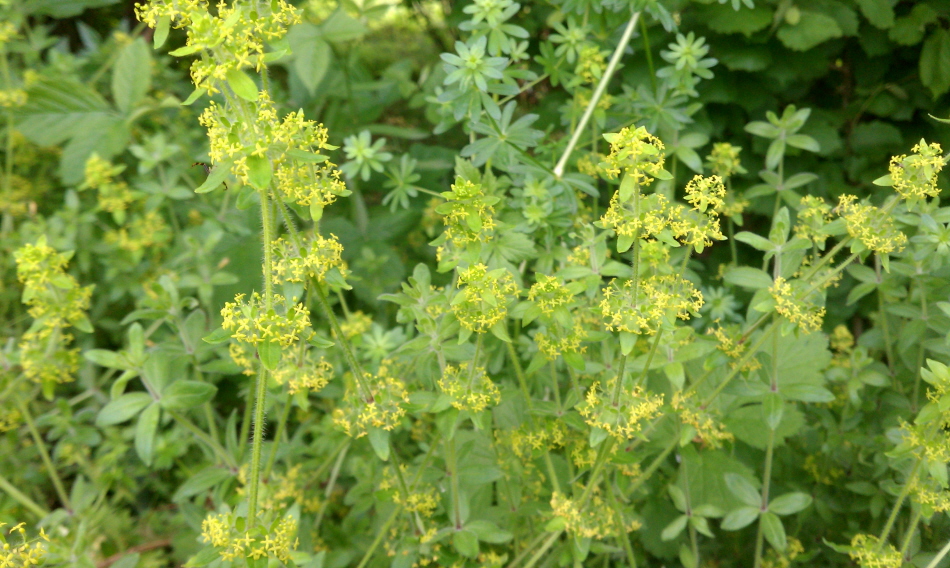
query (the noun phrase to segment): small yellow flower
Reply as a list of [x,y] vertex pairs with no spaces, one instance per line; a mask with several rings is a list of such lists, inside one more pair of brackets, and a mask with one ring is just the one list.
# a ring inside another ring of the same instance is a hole
[[889,170],[890,177],[894,188],[902,198],[911,201],[939,196],[940,190],[937,186],[937,176],[946,163],[941,146],[937,143],[928,144],[923,139],[911,149],[915,153],[910,156],[902,155],[893,157],[890,163]]
[[501,395],[499,389],[486,373],[484,367],[476,367],[470,370],[470,364],[465,362],[456,367],[447,364],[442,376],[437,382],[440,391],[449,396],[453,407],[459,410],[474,413],[478,413],[501,402]]
[[458,281],[460,290],[452,302],[452,309],[462,327],[476,333],[484,333],[507,316],[507,305],[517,292],[517,287],[510,273],[506,268],[489,271],[484,264],[476,264],[464,270],[459,274]]
[[877,253],[883,255],[902,251],[907,243],[907,237],[895,227],[893,218],[888,214],[874,206],[857,202],[856,196],[850,195],[840,195],[837,211],[845,221],[846,227],[850,236],[859,240],[864,247]]
[[613,134],[605,134],[604,138],[610,143],[611,151],[601,166],[609,178],[613,179],[624,173],[634,176],[636,183],[642,187],[650,184],[663,168],[665,160],[664,145],[659,139],[648,133],[643,126],[635,129],[623,128],[620,132]]
[[893,545],[885,543],[883,547],[879,546],[880,542],[878,538],[872,535],[862,534],[856,534],[850,544],[852,549],[849,553],[850,558],[856,562],[862,568],[900,568],[903,564],[902,554]]
[[738,173],[746,173],[746,170],[742,167],[739,155],[742,149],[729,143],[714,143],[711,153],[706,158],[707,165],[714,174],[723,178],[729,178]]
[[805,333],[809,333],[820,330],[826,311],[824,307],[820,307],[808,302],[805,298],[799,297],[800,293],[796,289],[801,287],[800,281],[787,282],[784,278],[778,277],[768,291],[776,302],[775,311],[801,328]]

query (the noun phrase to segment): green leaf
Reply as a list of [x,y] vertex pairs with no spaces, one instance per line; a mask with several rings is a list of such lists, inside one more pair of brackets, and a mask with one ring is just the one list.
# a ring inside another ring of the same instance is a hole
[[919,67],[921,82],[930,89],[934,99],[950,90],[950,31],[940,28],[934,30],[924,43],[920,57]]
[[743,476],[733,473],[726,473],[724,477],[729,490],[745,504],[751,507],[757,507],[761,506],[762,498],[757,489],[748,481]]
[[171,410],[186,410],[212,400],[218,389],[212,384],[198,381],[186,380],[179,380],[169,385],[162,393],[160,401],[162,407]]
[[735,240],[748,244],[754,248],[761,251],[766,252],[772,251],[776,248],[776,244],[768,239],[754,233],[744,231],[735,235]]
[[661,533],[661,539],[664,541],[672,540],[678,537],[686,527],[689,518],[685,515],[681,515],[666,526]]
[[474,558],[478,555],[479,549],[479,543],[476,535],[473,531],[463,529],[455,532],[452,537],[452,543],[457,552],[463,556]]
[[139,562],[141,554],[136,552],[134,553],[128,554],[117,561],[110,566],[113,568],[136,568]]
[[256,156],[252,155],[247,157],[248,173],[248,178],[251,186],[259,190],[263,190],[268,188],[271,182],[273,174],[272,164],[266,156]]
[[742,10],[741,14],[737,14],[731,7],[719,4],[711,4],[696,11],[699,21],[703,21],[714,31],[725,34],[734,34],[741,33],[747,37],[766,28],[773,22],[773,9],[763,2],[756,2],[754,8]]
[[314,94],[317,88],[330,68],[332,60],[332,52],[330,44],[323,38],[320,28],[307,22],[292,26],[287,35],[287,41],[294,55],[293,69],[310,94]]
[[153,36],[153,48],[158,49],[162,47],[167,39],[170,29],[170,24],[171,20],[170,16],[166,14],[159,17],[155,29]]
[[773,513],[783,516],[794,514],[810,506],[812,502],[812,497],[804,493],[798,492],[786,494],[776,498],[769,504],[768,510]]
[[813,152],[820,152],[820,147],[817,141],[810,136],[802,134],[795,134],[790,136],[786,140],[787,144],[793,147]]
[[101,409],[96,419],[96,425],[102,427],[118,424],[126,421],[136,416],[139,412],[153,401],[152,397],[148,394],[143,392],[134,392],[121,395],[116,399],[109,402]]
[[181,57],[193,54],[201,50],[201,46],[192,45],[188,45],[172,51],[168,54],[174,57]]
[[780,424],[784,413],[785,403],[781,395],[775,392],[770,392],[765,396],[762,407],[762,416],[766,424],[770,430],[776,430]]
[[[757,405],[749,405],[731,411],[724,421],[728,430],[734,434],[736,438],[754,447],[764,450],[768,444],[769,428],[762,416],[762,409]],[[784,445],[786,438],[795,434],[804,426],[805,422],[804,416],[793,404],[786,403],[781,422],[775,432],[775,446]]]
[[761,518],[763,533],[766,539],[773,547],[779,551],[784,551],[787,545],[786,534],[781,520],[778,516],[771,512],[764,512]]
[[[733,285],[752,290],[757,290],[767,288],[773,285],[773,279],[763,270],[750,267],[736,267],[726,271],[724,275],[724,281]],[[763,238],[762,241],[769,242]]]
[[747,506],[728,512],[719,526],[724,530],[729,531],[734,531],[739,530],[747,526],[757,519],[760,512],[758,507]]
[[862,13],[868,20],[874,26],[881,29],[887,29],[893,27],[895,20],[895,14],[892,0],[857,0],[857,3]]
[[512,341],[508,333],[506,321],[503,319],[496,323],[490,328],[490,332],[496,337],[504,342],[509,343]]
[[114,66],[111,84],[112,94],[118,108],[127,115],[134,106],[144,98],[151,85],[152,60],[150,52],[144,41],[140,38],[126,45],[120,50]]
[[200,186],[195,189],[195,193],[206,193],[215,189],[221,185],[230,173],[230,169],[233,162],[227,161],[215,165],[204,182]]
[[249,75],[240,69],[232,68],[227,72],[226,77],[228,83],[236,95],[250,102],[256,102],[259,94],[257,85]]
[[219,328],[202,338],[203,341],[210,344],[218,344],[226,342],[231,337],[232,333],[229,331],[222,328]]
[[92,349],[84,352],[83,357],[87,360],[103,367],[124,370],[131,370],[132,368],[124,354],[112,351],[100,349]]
[[286,152],[287,156],[295,160],[306,163],[322,163],[328,161],[328,156],[323,155],[299,149],[291,149]]
[[776,35],[787,48],[797,51],[806,51],[830,39],[841,37],[843,32],[837,20],[830,16],[820,13],[802,10],[799,21],[794,25],[786,23],[779,29]]
[[140,415],[136,426],[134,438],[134,443],[136,451],[141,460],[148,466],[151,466],[154,449],[154,443],[160,416],[161,406],[156,402],[152,402]]
[[476,520],[470,522],[465,525],[466,529],[473,531],[476,535],[479,541],[494,544],[501,544],[509,541],[513,538],[513,534],[506,530],[501,529],[493,522],[486,520]]
[[268,370],[273,371],[279,363],[281,358],[281,347],[279,343],[275,341],[261,342],[257,346],[257,352],[263,366]]
[[336,43],[355,40],[360,38],[367,33],[367,27],[358,20],[350,16],[341,8],[336,11],[320,25],[323,38],[328,41]]
[[173,497],[173,501],[179,501],[199,494],[205,491],[221,484],[225,481],[234,477],[234,473],[227,469],[221,467],[211,466],[203,469],[192,476],[177,489]]
[[368,438],[372,448],[377,457],[382,461],[388,461],[390,453],[390,435],[389,431],[379,428],[369,428],[368,434]]

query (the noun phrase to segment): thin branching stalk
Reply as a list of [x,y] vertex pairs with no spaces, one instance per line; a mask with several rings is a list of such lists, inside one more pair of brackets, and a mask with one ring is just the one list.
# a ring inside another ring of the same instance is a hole
[[27,403],[16,397],[19,409],[34,441],[62,504],[66,509],[72,511],[72,507],[69,498],[62,481],[51,459],[45,442],[36,427],[34,420]]

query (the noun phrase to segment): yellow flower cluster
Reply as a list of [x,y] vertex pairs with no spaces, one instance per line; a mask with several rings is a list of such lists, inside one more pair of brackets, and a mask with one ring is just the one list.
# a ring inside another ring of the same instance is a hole
[[[46,555],[46,549],[43,543],[50,540],[42,527],[37,538],[30,541],[26,537],[25,523],[20,523],[14,526],[7,531],[2,530],[6,523],[0,523],[0,568],[26,568],[41,565]],[[20,544],[15,546],[8,542],[8,537],[4,535],[4,531],[8,535],[19,533]]]
[[19,37],[19,33],[16,25],[9,21],[0,22],[0,47]]
[[652,194],[641,198],[639,202],[639,211],[633,211],[630,206],[620,203],[619,192],[615,192],[610,201],[609,207],[600,220],[601,224],[606,228],[611,228],[620,236],[638,238],[647,238],[657,236],[670,225],[670,212],[669,201],[661,194]]
[[581,49],[575,69],[575,73],[581,80],[585,84],[591,84],[597,82],[602,76],[606,66],[606,53],[595,45],[587,45]]
[[588,350],[586,346],[580,345],[588,338],[588,334],[581,323],[578,320],[573,327],[566,333],[562,333],[560,327],[549,328],[544,331],[538,331],[534,336],[534,340],[537,345],[540,352],[549,360],[553,360],[565,353],[584,353]]
[[108,231],[105,235],[106,242],[116,244],[120,249],[135,253],[139,253],[146,250],[151,250],[164,245],[170,241],[172,237],[171,231],[165,220],[158,211],[150,211],[142,215],[134,215],[126,226],[116,230]]
[[890,177],[894,188],[902,198],[911,201],[939,196],[940,190],[937,186],[937,176],[946,163],[941,146],[937,143],[928,144],[923,139],[911,149],[915,153],[910,156],[902,155],[893,157],[890,163],[889,170]]
[[512,297],[518,292],[517,287],[510,272],[504,268],[491,271],[483,264],[476,264],[462,271],[458,278],[460,290],[452,302],[452,309],[463,328],[478,333],[484,333],[507,316],[507,305]]
[[706,177],[696,175],[687,184],[685,188],[686,195],[685,200],[693,206],[693,210],[704,214],[709,208],[714,212],[718,212],[724,204],[724,198],[726,194],[726,190],[721,177],[717,175]]
[[[750,205],[749,201],[737,195],[736,192],[727,192],[725,197],[723,206],[720,208],[719,213],[724,216],[727,217],[735,218],[742,215],[747,207]],[[742,220],[736,219],[737,223]]]
[[723,143],[714,143],[711,151],[706,160],[706,165],[714,174],[723,178],[729,178],[738,173],[744,173],[747,171],[742,167],[739,155],[742,149],[729,143],[725,142]]
[[598,165],[606,159],[604,155],[597,153],[589,153],[581,156],[576,163],[577,170],[581,173],[596,178],[604,171]]
[[275,294],[273,298],[273,307],[267,310],[263,297],[255,291],[249,300],[245,302],[245,294],[238,294],[233,302],[226,302],[221,311],[223,319],[222,328],[232,332],[232,337],[237,341],[254,344],[265,342],[277,342],[285,347],[297,342],[307,331],[310,326],[309,312],[305,306],[294,301],[288,302],[282,296]]
[[623,128],[619,133],[605,134],[604,138],[610,143],[611,150],[601,166],[609,178],[613,179],[624,173],[633,176],[637,184],[642,187],[650,184],[663,168],[665,162],[664,145],[659,139],[648,133],[644,126],[635,129]]
[[[430,486],[418,491],[410,491],[408,495],[404,495],[400,488],[396,474],[391,467],[386,467],[383,473],[383,479],[380,483],[379,489],[383,491],[392,491],[392,497],[394,502],[404,507],[405,510],[411,513],[418,513],[425,517],[430,517],[438,506],[437,493],[435,487]],[[404,464],[399,466],[403,476],[407,475],[408,467]]]
[[27,378],[38,383],[53,384],[71,381],[79,366],[78,349],[67,349],[74,337],[63,330],[71,325],[88,332],[93,331],[85,313],[90,305],[92,286],[81,287],[73,277],[64,271],[71,253],[62,255],[47,245],[44,235],[36,244],[26,244],[15,252],[18,280],[24,285],[23,302],[29,306],[28,312],[35,321],[19,342],[20,363]]
[[333,268],[342,266],[343,262],[341,256],[343,247],[332,233],[328,239],[318,234],[304,243],[300,249],[284,238],[279,238],[271,243],[273,254],[272,268],[273,280],[274,284],[281,284],[285,282],[304,282],[309,276],[324,283],[327,271]]
[[856,196],[850,195],[841,195],[839,199],[838,212],[845,221],[846,227],[850,236],[859,240],[866,248],[883,255],[902,251],[907,242],[907,237],[895,227],[893,218],[888,214],[874,206],[857,202]]
[[687,319],[699,312],[703,304],[703,295],[692,283],[678,275],[654,275],[640,282],[637,293],[634,298],[634,281],[626,280],[619,286],[616,279],[611,281],[610,285],[603,289],[603,298],[598,306],[606,330],[653,335],[665,324],[672,324],[675,319]]
[[609,505],[597,494],[592,495],[586,507],[582,508],[575,501],[556,491],[552,496],[551,505],[554,517],[564,520],[566,531],[582,538],[600,539],[619,536],[628,532],[637,530],[642,527],[639,522],[630,518],[625,518],[621,521]]
[[333,375],[333,366],[322,357],[315,361],[312,352],[308,350],[301,357],[283,357],[272,375],[277,384],[288,386],[288,392],[292,395],[305,390],[312,392],[318,392],[328,384]]
[[674,394],[671,406],[678,414],[682,423],[695,431],[694,440],[706,446],[713,448],[720,448],[725,441],[730,441],[734,439],[734,435],[726,431],[724,425],[713,416],[709,409],[696,404],[694,397],[684,396],[680,391]]
[[356,389],[349,389],[340,406],[332,412],[332,421],[350,437],[359,438],[367,434],[370,428],[378,428],[389,431],[396,427],[406,413],[405,406],[409,401],[408,393],[403,382],[392,375],[389,361],[383,359],[375,376],[369,378],[369,400],[364,399]]
[[842,324],[837,325],[829,337],[830,346],[835,352],[842,353],[847,353],[851,351],[855,344],[854,337],[848,328]]
[[14,408],[2,408],[0,411],[0,433],[9,431],[15,428],[20,424],[22,417],[20,411]]
[[347,314],[345,321],[341,322],[340,327],[343,334],[346,339],[352,339],[361,335],[369,331],[372,325],[373,321],[371,316],[359,310]]
[[810,303],[797,295],[795,288],[799,287],[800,281],[787,282],[784,278],[778,277],[769,289],[770,294],[774,300],[776,312],[801,328],[805,333],[809,333],[820,330],[826,311],[824,307],[820,307]]
[[881,548],[879,539],[873,535],[857,534],[852,539],[850,545],[852,549],[849,553],[850,558],[856,562],[862,568],[900,568],[903,564],[902,554],[892,545],[886,544]]
[[278,167],[275,173],[276,186],[280,194],[302,206],[309,207],[315,205],[322,209],[335,202],[338,197],[345,196],[349,194],[341,172],[333,162],[325,162],[321,164],[302,164],[289,160],[284,160]]
[[[919,457],[926,460],[930,463],[941,463],[950,462],[950,433],[947,433],[946,428],[941,428],[940,432],[933,434],[929,432],[930,424],[911,424],[901,421],[901,429],[902,443],[910,448]],[[947,427],[947,420],[942,418],[943,425]]]
[[113,178],[125,169],[121,164],[117,166],[93,153],[87,160],[85,166],[85,177],[84,182],[78,189],[96,189],[98,193],[98,201],[102,210],[112,213],[126,210],[128,206],[133,200],[133,195],[127,184],[121,180],[117,181]]
[[[718,341],[717,348],[728,356],[734,360],[729,364],[734,370],[738,365],[738,361],[744,354],[748,346],[743,340],[741,329],[736,325],[725,328],[719,325],[715,328],[709,328],[706,333],[715,337]],[[761,363],[757,359],[753,357],[742,367],[744,371],[752,371],[761,367]]]
[[929,517],[932,513],[936,512],[941,513],[950,511],[950,491],[942,490],[939,488],[927,487],[918,477],[911,486],[910,492],[915,502],[925,507],[925,517]]
[[821,249],[829,235],[826,231],[826,227],[833,219],[832,208],[822,197],[806,195],[801,200],[794,232],[797,237],[810,240]]
[[26,105],[28,98],[27,92],[22,89],[2,89],[0,92],[0,108],[18,108]]
[[693,248],[697,253],[701,253],[705,248],[711,246],[714,240],[725,240],[726,237],[722,234],[717,210],[713,209],[704,212],[700,212],[695,208],[688,210],[681,204],[675,203],[671,205],[669,214],[670,222],[669,226],[672,234],[682,244]]
[[541,274],[537,274],[537,281],[528,291],[528,300],[533,303],[540,309],[543,314],[548,316],[552,315],[556,308],[567,305],[573,298],[572,292],[555,276]]
[[542,450],[559,448],[565,445],[568,432],[562,421],[553,421],[547,424],[536,424],[529,426],[526,422],[516,429],[508,430],[495,429],[494,433],[496,446],[509,450],[520,459],[527,461]]
[[806,457],[801,467],[811,475],[816,482],[826,485],[835,485],[838,478],[842,477],[846,473],[840,468],[818,463],[818,456],[811,454]]
[[611,394],[618,379],[616,377],[607,381],[606,388],[601,388],[600,382],[595,382],[588,391],[584,402],[577,407],[578,411],[588,425],[595,428],[601,428],[620,441],[631,439],[642,429],[641,422],[657,416],[663,404],[663,396],[649,394],[639,385],[631,389],[621,388],[616,405],[611,400]]
[[257,374],[255,361],[256,353],[252,345],[246,343],[232,342],[229,345],[229,354],[234,363],[242,368],[242,374],[249,376]]
[[434,211],[443,216],[444,234],[432,244],[437,244],[437,256],[440,262],[447,252],[443,244],[448,243],[454,249],[464,249],[473,243],[487,242],[494,232],[496,224],[493,216],[495,212],[494,205],[499,201],[498,197],[485,194],[483,186],[458,176],[448,192],[441,193],[447,201],[436,206]]
[[266,61],[263,42],[280,40],[285,34],[289,26],[300,22],[300,12],[283,0],[274,0],[270,2],[236,2],[230,6],[221,1],[216,7],[216,15],[211,14],[207,0],[160,0],[144,4],[136,4],[136,14],[139,20],[154,28],[165,18],[169,19],[177,29],[187,28],[186,47],[184,55],[204,50],[212,52],[215,57],[203,57],[194,61],[191,67],[192,80],[196,87],[204,89],[210,94],[220,91],[214,81],[223,81],[229,71],[253,66],[259,71]]
[[794,537],[789,536],[787,539],[787,545],[784,551],[780,551],[776,549],[771,549],[762,560],[762,568],[788,568],[794,560],[804,553],[804,547],[800,540]]
[[291,551],[296,549],[298,541],[295,536],[297,531],[297,524],[293,517],[287,516],[276,521],[268,527],[259,524],[256,534],[237,530],[234,516],[229,512],[219,514],[212,514],[205,518],[202,524],[202,540],[220,549],[219,556],[226,561],[248,558],[275,558],[285,563],[291,561]]
[[[8,179],[9,186],[5,192],[0,193],[0,213],[6,213],[13,216],[21,216],[31,210],[35,210],[36,204],[48,188],[46,183],[38,179],[36,183],[32,180],[16,174],[11,174]],[[16,162],[21,163],[19,156]]]
[[442,376],[437,382],[439,390],[451,398],[451,405],[458,410],[478,413],[501,402],[501,395],[498,388],[482,367],[471,368],[469,362],[463,362],[457,367],[447,365]]

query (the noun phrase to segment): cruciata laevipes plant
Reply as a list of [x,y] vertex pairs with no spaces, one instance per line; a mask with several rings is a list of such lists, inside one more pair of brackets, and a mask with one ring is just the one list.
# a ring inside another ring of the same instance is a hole
[[[347,289],[370,284],[354,278],[327,217],[358,177],[366,183],[393,157],[367,130],[344,140],[345,164],[334,165],[328,131],[299,112],[279,111],[286,95],[268,67],[288,53],[285,35],[302,13],[284,1],[245,1],[213,7],[198,0],[165,1],[137,6],[160,47],[173,27],[184,31],[188,42],[171,55],[191,58],[192,105],[208,102],[199,119],[207,134],[211,172],[197,193],[233,195],[239,206],[260,209],[263,291],[237,295],[220,309],[220,328],[204,338],[221,369],[226,362],[247,388],[244,417],[218,420],[209,404],[216,390],[201,374],[216,372],[193,348],[192,378],[169,378],[150,340],[158,326],[130,325],[125,352],[87,351],[87,360],[121,371],[96,422],[105,429],[136,417],[135,450],[151,466],[159,427],[173,421],[205,452],[207,467],[190,474],[176,495],[200,544],[188,566],[533,566],[665,564],[783,566],[812,561],[819,555],[868,567],[898,567],[945,538],[928,530],[946,526],[950,372],[944,362],[950,304],[940,300],[950,247],[936,180],[947,159],[938,144],[922,141],[907,155],[895,156],[877,186],[894,189],[875,202],[844,193],[834,201],[797,193],[817,178],[808,172],[786,173],[789,152],[815,152],[818,142],[801,132],[811,113],[791,106],[745,128],[768,143],[760,183],[742,192],[740,147],[716,143],[704,163],[696,152],[709,138],[685,130],[698,109],[687,104],[716,65],[703,38],[683,34],[660,56],[670,65],[650,75],[660,82],[629,97],[606,93],[630,40],[647,15],[672,26],[675,18],[658,2],[597,10],[620,35],[612,53],[590,38],[595,19],[564,17],[538,57],[543,75],[527,69],[528,31],[511,21],[521,6],[509,0],[480,0],[464,8],[466,39],[442,56],[444,79],[428,100],[443,132],[460,122],[469,135],[447,189],[433,196],[422,223],[430,233],[435,271],[420,263],[399,292],[382,296],[396,312],[388,330],[347,306]],[[85,329],[90,291],[63,272],[69,259],[42,240],[22,247],[15,258],[34,325],[19,345],[20,386],[38,384],[49,397],[79,362],[65,329]],[[567,90],[564,139],[546,141],[534,114],[519,114],[516,96],[544,79]],[[823,333],[832,301],[858,302],[875,293],[874,329],[856,338],[846,325]],[[809,528],[838,514],[823,498],[840,487],[867,498],[857,522],[828,535]],[[190,305],[167,278],[159,282],[174,328],[186,344],[204,319],[179,314]],[[418,194],[413,162],[404,155],[391,170],[388,203],[398,209]],[[114,178],[121,170],[95,155],[87,161],[85,185],[106,197],[128,193]],[[64,488],[26,405],[3,429],[26,421],[66,512],[82,508]],[[22,543],[0,559],[14,566],[40,559],[45,547],[15,526]],[[742,230],[752,204],[773,213],[766,236]],[[44,509],[7,482],[1,488],[41,518]],[[60,377],[40,367],[39,339],[46,354],[63,359]],[[63,536],[52,533],[49,560],[68,562]],[[875,482],[845,484],[842,463]],[[936,566],[949,548],[945,547],[923,565]],[[584,12],[582,3],[564,2],[564,11]],[[878,425],[866,417],[873,409],[886,414]],[[888,394],[877,409],[869,392]],[[144,393],[128,387],[140,375]],[[624,119],[607,123],[614,106]],[[831,295],[857,281],[844,298]],[[268,441],[268,414],[277,425]]]
[[[823,402],[827,390],[786,377],[782,359],[793,356],[785,342],[807,342],[821,329],[826,290],[837,283],[848,266],[873,254],[887,270],[889,257],[908,245],[893,215],[911,215],[936,195],[935,178],[945,160],[938,146],[921,142],[910,157],[894,158],[888,179],[898,192],[879,207],[843,194],[836,206],[811,197],[803,198],[795,222],[777,197],[769,238],[741,232],[735,238],[765,252],[763,270],[733,265],[725,270],[725,280],[755,291],[744,320],[707,327],[710,339],[689,322],[704,310],[703,294],[690,277],[690,258],[724,239],[719,216],[729,211],[726,183],[742,166],[727,146],[709,159],[716,174],[690,179],[681,202],[669,186],[655,191],[654,182],[675,179],[666,168],[665,144],[641,126],[603,135],[610,149],[591,169],[606,181],[620,182],[603,214],[595,215],[580,201],[571,228],[546,271],[497,261],[490,250],[505,225],[503,189],[516,181],[496,178],[489,163],[507,161],[497,150],[457,166],[455,182],[434,211],[442,216],[443,232],[434,242],[440,269],[454,275],[444,286],[433,286],[427,268],[419,266],[402,293],[386,297],[400,306],[400,320],[414,327],[417,336],[364,367],[328,298],[347,287],[339,240],[318,230],[324,208],[348,193],[340,171],[321,151],[331,151],[326,130],[295,112],[280,119],[268,89],[264,40],[278,40],[297,14],[282,1],[221,6],[214,17],[197,3],[154,3],[140,9],[140,16],[162,35],[170,24],[187,29],[189,42],[174,55],[200,54],[191,67],[197,94],[221,95],[200,116],[208,132],[213,171],[198,192],[213,190],[229,175],[261,206],[264,294],[238,295],[222,309],[223,325],[208,341],[230,340],[235,359],[256,374],[246,505],[207,517],[202,536],[222,560],[255,563],[268,556],[289,564],[296,518],[261,510],[263,468],[263,426],[269,382],[286,383],[293,394],[323,388],[335,372],[318,351],[338,347],[346,364],[343,397],[331,414],[333,423],[351,439],[367,438],[378,459],[390,463],[380,487],[396,505],[378,532],[390,554],[426,564],[448,554],[493,565],[505,562],[504,544],[535,538],[508,560],[531,567],[567,535],[565,553],[581,562],[597,540],[617,538],[625,562],[638,564],[629,534],[643,524],[632,504],[674,451],[699,456],[734,440],[724,422],[741,401],[763,425],[765,460],[760,487],[736,471],[724,475],[731,511],[692,495],[686,468],[667,490],[681,515],[662,530],[663,541],[689,531],[678,555],[686,566],[700,566],[700,536],[713,537],[708,519],[720,518],[725,531],[756,524],[753,561],[762,565],[766,540],[779,555],[790,549],[782,518],[809,507],[812,497],[792,490],[775,497],[770,475],[786,412],[794,412],[794,401]],[[857,534],[846,549],[858,561],[885,562],[896,550],[885,543],[907,493],[939,499],[941,451],[929,446],[943,419],[935,409],[904,428],[903,450],[916,461],[880,538]],[[517,44],[502,34],[482,36],[445,61],[451,70],[445,83],[474,93],[456,117],[486,112],[493,129],[509,130],[510,111],[471,89],[487,92]],[[462,475],[459,453],[475,443],[498,455],[513,453],[520,470],[499,470],[494,501],[510,511],[505,522],[471,517],[473,502],[486,497]],[[393,437],[413,414],[429,451],[405,464]],[[809,149],[812,143],[794,133],[808,115],[791,109],[776,126],[749,130]],[[580,83],[601,80],[617,59],[601,68],[590,48],[578,54]],[[436,449],[444,461],[444,500],[423,484]],[[530,502],[550,504],[550,520],[540,531],[526,526],[524,508]],[[476,2],[473,23],[495,29],[506,16]],[[332,340],[313,330],[308,301],[320,305]],[[770,153],[767,168],[776,171],[778,191],[783,190],[782,148]],[[510,387],[491,376],[505,358],[516,380]],[[939,362],[921,374],[943,392]],[[595,90],[580,121],[584,125],[601,94]],[[314,225],[301,232],[289,205]],[[576,139],[571,141],[554,171],[559,178]],[[679,87],[689,92],[697,80],[679,76]],[[363,558],[364,565],[380,541],[378,537]],[[522,367],[523,352],[532,353],[527,369]],[[247,73],[259,71],[261,88]]]

